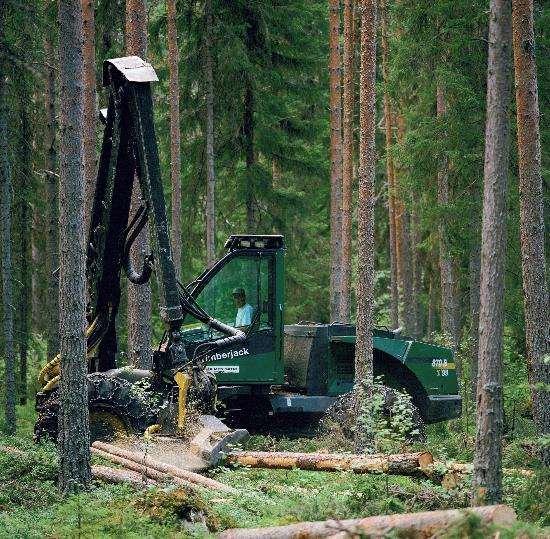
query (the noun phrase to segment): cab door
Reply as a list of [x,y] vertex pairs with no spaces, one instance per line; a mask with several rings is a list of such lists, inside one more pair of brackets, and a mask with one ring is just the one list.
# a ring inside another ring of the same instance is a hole
[[[201,356],[206,359],[207,370],[215,374],[218,382],[227,384],[250,383],[267,384],[280,383],[279,356],[274,328],[275,324],[275,257],[273,253],[243,250],[232,253],[224,258],[209,272],[203,277],[204,283],[199,286],[196,296],[197,303],[213,317],[229,325],[237,327],[247,333],[247,341],[243,344],[215,350],[209,348],[208,343],[222,336],[190,316],[187,317],[182,328],[188,357]],[[244,291],[244,300],[234,296],[234,291]]]

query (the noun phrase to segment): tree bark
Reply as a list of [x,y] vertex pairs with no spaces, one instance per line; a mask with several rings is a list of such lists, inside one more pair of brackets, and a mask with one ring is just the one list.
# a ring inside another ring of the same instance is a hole
[[[357,407],[358,411],[365,407],[373,382],[373,344],[372,340],[374,293],[374,188],[376,157],[375,148],[376,90],[375,86],[376,72],[376,31],[377,19],[376,0],[360,0],[358,4],[361,17],[360,119],[359,186],[358,209],[358,265],[356,295],[357,299],[357,318],[355,358],[355,386]],[[366,433],[365,429],[357,428],[355,444],[360,451],[372,445],[371,433]]]
[[98,449],[106,453],[141,464],[172,476],[178,477],[196,485],[199,485],[214,490],[228,492],[237,492],[233,488],[226,485],[215,480],[191,471],[153,459],[145,453],[123,449],[114,445],[97,441],[92,444],[93,449]]
[[177,17],[176,0],[167,0],[167,33],[168,47],[169,81],[170,123],[171,183],[172,190],[171,199],[171,229],[172,255],[177,278],[181,279],[182,230],[181,225],[181,142],[180,119],[179,72],[179,58],[178,41],[176,21]]
[[[541,148],[539,120],[538,89],[535,56],[535,42],[533,26],[533,0],[512,0],[513,41],[516,89],[518,159],[519,163],[520,215],[521,243],[527,361],[530,377],[535,423],[540,436],[550,436],[550,364],[544,360],[549,351],[550,331],[548,292],[546,280],[544,211],[543,206],[543,188],[541,170]],[[544,447],[541,454],[544,464],[550,465],[550,447]]]
[[[136,285],[128,282],[128,355],[132,364],[136,367],[144,369],[150,369],[152,365],[151,336],[151,304],[152,300],[150,284]],[[126,50],[127,54],[139,56],[145,60],[147,53],[147,9],[144,0],[126,0],[126,21],[125,28]],[[150,252],[149,232],[147,227],[141,231],[134,243],[131,254],[133,264],[137,267],[140,266],[144,253]],[[131,203],[130,216],[135,215],[141,204],[141,198],[138,182],[134,180]]]
[[331,260],[330,279],[330,322],[341,321],[342,261],[342,178],[343,174],[342,151],[342,117],[340,28],[340,0],[329,0],[329,51],[330,105],[330,127],[331,131],[330,144],[331,166],[330,227],[330,256]]
[[30,247],[32,212],[29,203],[29,197],[32,186],[32,159],[31,148],[33,137],[31,130],[27,109],[31,100],[24,81],[20,96],[21,155],[20,172],[19,216],[19,244],[20,270],[19,274],[20,288],[18,305],[19,321],[19,390],[18,392],[20,405],[26,404],[27,398],[27,363],[29,332],[31,280],[29,265],[31,256]]
[[[438,228],[439,244],[439,265],[441,285],[441,330],[450,340],[455,357],[459,345],[458,324],[457,318],[458,312],[455,294],[455,279],[453,263],[447,238],[446,215],[442,214],[439,220]],[[444,155],[439,162],[437,177],[437,190],[438,204],[441,211],[447,211],[449,200],[448,158]],[[447,112],[446,98],[442,86],[438,83],[437,90],[437,118],[444,123]],[[460,375],[460,366],[457,361],[457,374]]]
[[[11,234],[12,200],[12,187],[11,168],[8,144],[7,115],[7,96],[5,75],[0,73],[0,149],[1,199],[0,205],[1,215],[2,250],[2,293],[3,331],[5,366],[5,379],[4,383],[5,399],[5,422],[7,434],[16,434],[16,407],[15,354],[13,336],[14,315],[13,298],[12,240]],[[0,1],[0,42],[3,37],[3,29],[6,5]]]
[[46,118],[45,147],[45,173],[47,205],[47,232],[46,241],[48,285],[48,308],[47,354],[49,358],[55,357],[59,350],[59,276],[58,272],[59,262],[59,191],[58,160],[56,136],[57,130],[56,101],[56,73],[57,59],[54,52],[54,47],[51,34],[47,32],[45,39],[45,96]]
[[411,211],[411,239],[412,261],[412,272],[413,276],[412,291],[412,302],[414,313],[414,320],[413,337],[419,339],[422,337],[424,329],[422,308],[421,307],[420,296],[422,292],[422,266],[419,246],[422,240],[421,237],[420,218],[418,209],[415,204]]
[[256,215],[256,197],[253,171],[255,163],[254,134],[255,124],[254,120],[255,98],[251,80],[247,78],[245,85],[244,105],[243,128],[244,144],[247,182],[246,195],[246,210],[247,232],[253,235],[256,231],[257,222]]
[[399,304],[396,238],[395,203],[395,173],[392,153],[393,135],[393,119],[391,102],[387,87],[389,77],[388,64],[389,49],[387,31],[387,19],[386,4],[385,0],[380,0],[381,41],[382,57],[382,74],[384,85],[383,101],[385,126],[386,170],[388,202],[389,242],[390,266],[390,316],[391,326],[396,329],[399,325]]
[[340,539],[352,537],[385,537],[393,531],[392,535],[420,538],[439,537],[441,532],[473,513],[484,523],[492,523],[504,526],[515,522],[516,516],[513,509],[505,505],[490,506],[473,508],[466,510],[452,509],[426,512],[376,516],[358,519],[340,520],[332,520],[313,522],[302,522],[288,525],[259,528],[228,529],[219,535],[219,539],[309,539],[330,537]]
[[510,100],[511,7],[510,0],[490,0],[489,35],[484,175],[483,218],[482,222],[479,345],[477,400],[477,426],[473,481],[473,501],[477,505],[498,503],[502,497],[501,442],[503,417],[502,398],[502,377],[503,311],[506,232],[506,194],[509,159],[509,123],[508,112]]
[[116,484],[128,484],[140,488],[146,488],[150,486],[156,486],[159,484],[156,481],[148,478],[144,478],[141,474],[128,470],[115,469],[107,466],[95,465],[91,467],[91,471],[93,479]]
[[83,32],[84,94],[84,122],[83,126],[84,142],[84,164],[85,186],[85,233],[87,238],[89,228],[95,187],[96,173],[96,119],[97,115],[96,92],[95,53],[95,33],[94,4],[93,0],[82,0]]
[[276,452],[248,451],[233,451],[227,455],[227,463],[236,464],[256,468],[283,469],[298,469],[318,471],[352,471],[359,474],[364,473],[386,473],[400,475],[424,475],[423,470],[428,470],[434,461],[430,452],[407,453],[388,455],[381,454],[371,455],[356,455],[313,453]]
[[216,260],[215,238],[216,226],[215,195],[215,184],[216,186],[214,143],[214,91],[213,70],[212,47],[212,28],[213,24],[211,0],[206,0],[205,8],[206,16],[205,51],[205,71],[206,93],[206,163],[207,183],[206,212],[206,243],[207,265],[210,267]]
[[343,66],[343,136],[342,167],[342,225],[341,233],[342,251],[341,267],[340,318],[343,323],[350,323],[351,307],[351,269],[352,263],[351,256],[352,240],[351,242],[352,212],[353,159],[354,136],[353,132],[354,100],[355,93],[354,80],[354,58],[355,46],[354,39],[355,35],[354,24],[354,0],[344,0],[344,43]]
[[471,323],[470,332],[470,350],[471,372],[471,392],[475,403],[475,399],[477,388],[478,360],[479,346],[479,319],[480,297],[480,246],[477,237],[470,250],[469,269],[469,296],[470,318]]
[[436,290],[433,273],[430,273],[429,277],[428,304],[428,312],[427,329],[427,333],[428,337],[433,335],[436,330],[436,306],[437,302],[436,297]]
[[90,445],[85,328],[85,252],[84,229],[84,199],[85,191],[83,171],[83,86],[82,13],[80,0],[60,0],[58,14],[60,27],[59,58],[61,88],[60,97],[60,301],[60,355],[61,367],[59,425],[59,480],[61,491],[74,491],[88,485],[91,479],[90,462]]

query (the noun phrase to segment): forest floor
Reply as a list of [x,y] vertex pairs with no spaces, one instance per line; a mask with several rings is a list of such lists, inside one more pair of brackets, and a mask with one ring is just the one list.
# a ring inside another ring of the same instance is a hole
[[[209,537],[226,528],[279,525],[308,520],[337,519],[468,506],[470,484],[468,480],[450,491],[426,479],[385,475],[359,475],[348,472],[335,473],[294,470],[274,470],[218,467],[210,472],[211,476],[238,489],[238,495],[205,492],[199,495],[175,488],[156,488],[145,491],[136,491],[130,487],[94,482],[89,490],[78,495],[63,498],[56,489],[57,466],[54,445],[33,445],[32,440],[33,412],[30,406],[19,408],[20,431],[17,437],[0,436],[0,446],[13,446],[25,451],[22,457],[0,452],[0,538],[100,538],[104,537],[141,538]],[[510,467],[533,467],[536,473],[532,478],[504,476],[504,501],[516,510],[519,523],[513,528],[499,531],[501,537],[550,537],[550,472],[536,468],[535,462],[521,443],[521,431],[517,435],[504,446],[504,465]],[[438,460],[472,461],[473,439],[461,432],[462,424],[457,422],[429,427],[427,447]],[[286,437],[278,434],[254,434],[244,445],[246,449],[311,451],[343,449],[334,445],[341,443],[329,437]],[[488,537],[496,530],[482,527],[471,517],[446,533],[445,537]]]

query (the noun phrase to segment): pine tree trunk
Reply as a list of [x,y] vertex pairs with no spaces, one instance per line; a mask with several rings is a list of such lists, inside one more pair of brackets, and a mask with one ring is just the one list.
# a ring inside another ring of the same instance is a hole
[[428,312],[427,329],[427,333],[428,337],[432,336],[436,329],[436,305],[437,301],[436,296],[436,292],[433,273],[431,271],[429,276],[428,305]]
[[[152,365],[151,336],[151,304],[152,300],[150,284],[136,285],[128,282],[128,354],[131,362],[136,368],[149,369]],[[139,56],[145,60],[147,52],[147,9],[144,0],[126,0],[126,20],[125,33],[127,54]],[[146,226],[139,234],[132,247],[131,257],[134,265],[140,267],[144,253],[150,253],[149,231]],[[135,215],[141,204],[141,194],[138,182],[136,177],[133,185],[130,215]]]
[[384,108],[385,132],[386,158],[386,172],[388,191],[389,252],[390,256],[390,316],[391,326],[396,329],[399,325],[399,303],[398,280],[397,257],[396,241],[395,198],[395,173],[393,159],[391,154],[393,142],[393,119],[390,96],[387,90],[388,76],[388,61],[389,49],[387,31],[387,17],[385,0],[380,0],[380,6],[381,38],[382,60],[382,72],[384,84],[383,104]]
[[56,73],[57,59],[54,53],[54,47],[51,34],[47,33],[45,40],[45,96],[46,118],[45,147],[45,172],[47,207],[47,229],[46,242],[48,286],[48,307],[47,356],[52,359],[59,352],[59,276],[58,272],[59,262],[59,200],[58,161],[56,135],[57,131],[56,102]]
[[84,164],[85,186],[85,233],[87,238],[91,216],[96,176],[96,119],[97,115],[96,92],[95,53],[95,33],[94,4],[93,0],[82,0],[83,34],[84,90],[84,123],[83,127],[84,137]]
[[423,334],[423,317],[420,300],[420,296],[422,292],[422,267],[419,246],[421,242],[421,234],[419,213],[418,208],[414,205],[411,212],[411,239],[412,261],[413,286],[412,289],[412,302],[414,314],[414,320],[413,337],[420,339]]
[[255,99],[251,81],[247,79],[245,85],[244,105],[243,128],[245,157],[247,182],[246,195],[246,208],[247,232],[251,234],[256,233],[257,222],[256,219],[256,214],[254,172],[255,159],[254,140],[254,117]]
[[[365,402],[368,398],[373,382],[373,343],[372,339],[374,294],[374,190],[376,155],[375,149],[376,109],[376,27],[377,23],[376,0],[359,0],[358,4],[361,17],[360,112],[359,190],[358,205],[358,267],[356,292],[357,302],[357,337],[355,353],[356,402],[357,410],[364,409]],[[355,438],[355,445],[358,450],[364,450],[372,445],[371,434],[358,427]]]
[[178,41],[176,21],[177,17],[176,0],[167,0],[167,28],[168,50],[169,76],[170,124],[171,179],[172,194],[171,199],[171,232],[172,254],[177,279],[181,277],[182,232],[181,227],[181,142],[180,119],[179,78],[179,58]]
[[342,100],[340,34],[340,0],[329,0],[329,50],[330,104],[330,123],[331,135],[330,139],[331,171],[330,224],[331,233],[330,248],[331,258],[330,281],[330,322],[341,321],[342,261],[342,178],[343,174],[342,157]]
[[[447,237],[446,217],[444,214],[439,220],[438,228],[439,244],[439,264],[441,284],[441,323],[442,331],[450,340],[455,355],[459,344],[457,315],[458,311],[455,293],[455,278],[452,258],[450,252]],[[438,203],[441,209],[445,211],[449,203],[449,192],[448,161],[447,157],[442,157],[439,165],[437,177],[438,197]],[[437,116],[440,121],[444,121],[447,113],[447,105],[445,96],[442,86],[438,84],[437,89]],[[460,370],[458,361],[457,364],[457,375]]]
[[30,193],[32,185],[32,159],[31,148],[33,137],[31,130],[27,109],[31,100],[24,81],[20,96],[21,153],[20,170],[19,218],[19,245],[20,267],[19,275],[20,287],[18,306],[19,320],[19,401],[22,406],[27,403],[27,363],[29,332],[31,278],[29,269],[31,228],[32,212],[29,203]]
[[206,106],[206,170],[207,174],[206,221],[206,244],[207,264],[209,267],[214,263],[216,258],[215,239],[216,226],[215,193],[216,178],[215,173],[214,136],[214,90],[213,71],[212,48],[212,27],[213,25],[211,0],[206,0],[206,4],[205,8],[206,14],[205,57]]
[[477,388],[478,359],[479,349],[479,327],[480,289],[480,246],[476,240],[471,248],[469,263],[469,296],[470,318],[471,323],[470,330],[470,350],[471,372],[471,392],[475,400]]
[[501,443],[503,417],[502,398],[502,378],[503,314],[506,231],[506,194],[509,159],[509,123],[508,112],[510,101],[511,10],[509,0],[490,0],[488,61],[483,210],[481,256],[479,362],[477,394],[477,426],[473,481],[473,502],[478,505],[499,503],[502,496]]
[[342,250],[341,269],[342,273],[340,299],[340,317],[342,322],[350,324],[351,306],[351,268],[352,262],[351,258],[352,196],[353,174],[353,148],[354,144],[353,125],[355,88],[354,87],[354,38],[355,34],[354,27],[354,0],[344,0],[344,26],[343,83],[343,115],[342,190],[342,228],[341,234]]
[[59,43],[59,58],[61,89],[60,96],[60,300],[60,345],[61,367],[59,425],[59,483],[62,491],[75,491],[87,485],[91,481],[90,460],[90,444],[85,327],[85,251],[84,228],[84,201],[85,189],[83,171],[83,86],[82,13],[80,0],[59,0],[59,13],[60,34]]
[[[397,178],[394,182],[396,187],[395,206],[395,230],[398,280],[400,296],[401,312],[400,318],[405,329],[408,334],[412,332],[415,325],[414,316],[414,308],[412,300],[413,294],[413,283],[410,242],[410,217],[403,202],[402,197],[397,188]],[[402,144],[405,132],[405,118],[400,114],[397,121],[398,125],[397,137],[399,145]]]
[[[15,362],[15,354],[13,336],[14,315],[13,298],[13,284],[11,248],[12,244],[11,231],[12,197],[11,169],[8,144],[7,119],[7,103],[6,80],[4,74],[0,74],[0,151],[1,197],[0,208],[1,212],[2,252],[2,292],[3,332],[5,364],[5,380],[4,384],[5,398],[5,422],[7,434],[15,434],[16,428],[16,413],[15,409],[16,397]],[[3,29],[6,5],[0,1],[0,42],[3,36]]]
[[[533,0],[512,0],[513,45],[515,70],[519,172],[521,242],[527,359],[532,390],[534,419],[540,436],[550,436],[550,364],[544,360],[549,351],[550,334],[549,309],[544,246],[545,236],[543,202],[543,188],[541,170],[541,147],[539,123],[538,89],[535,56],[535,42],[533,26]],[[550,465],[550,447],[542,449],[542,460],[546,465]]]

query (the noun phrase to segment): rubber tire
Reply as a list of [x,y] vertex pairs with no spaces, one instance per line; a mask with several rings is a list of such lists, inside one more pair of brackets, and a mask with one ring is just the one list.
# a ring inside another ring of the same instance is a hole
[[[108,377],[100,373],[88,374],[88,389],[89,409],[93,412],[105,412],[118,418],[125,426],[127,434],[140,434],[149,426],[156,423],[158,419],[158,415],[140,394],[132,390],[132,383],[120,378]],[[43,401],[38,408],[38,417],[35,424],[34,433],[35,440],[49,439],[57,442],[58,430],[59,395],[58,389],[54,389],[48,398]]]

